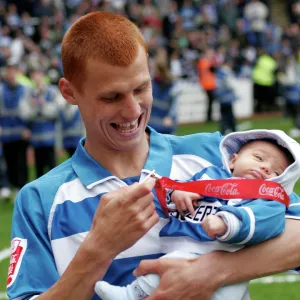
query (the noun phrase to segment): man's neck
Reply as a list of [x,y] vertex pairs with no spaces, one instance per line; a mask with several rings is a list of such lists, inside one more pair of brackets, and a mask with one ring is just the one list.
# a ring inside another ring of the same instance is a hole
[[116,151],[106,148],[101,148],[100,150],[97,146],[86,141],[85,148],[88,153],[106,169],[114,175],[121,179],[124,178],[140,175],[140,173],[147,159],[149,150],[149,135],[145,133],[145,136],[140,145],[136,147],[130,151]]

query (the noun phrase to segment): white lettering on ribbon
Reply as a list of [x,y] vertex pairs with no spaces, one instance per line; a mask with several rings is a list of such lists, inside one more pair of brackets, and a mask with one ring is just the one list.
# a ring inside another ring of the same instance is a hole
[[262,196],[273,196],[282,200],[284,200],[284,190],[283,188],[278,186],[279,187],[269,187],[265,184],[262,184],[259,189],[259,194]]
[[238,184],[236,183],[227,183],[220,185],[208,184],[205,188],[205,194],[218,194],[222,196],[235,196],[239,195],[238,186]]

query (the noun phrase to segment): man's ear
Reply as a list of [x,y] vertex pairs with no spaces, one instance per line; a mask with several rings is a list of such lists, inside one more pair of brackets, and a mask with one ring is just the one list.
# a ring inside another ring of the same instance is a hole
[[234,153],[231,158],[230,160],[229,167],[232,171],[234,168],[235,163],[238,156],[238,154],[236,153]]
[[76,96],[75,98],[74,92],[72,88],[71,84],[67,79],[63,78],[62,77],[59,81],[59,88],[62,95],[69,103],[73,105],[77,105]]

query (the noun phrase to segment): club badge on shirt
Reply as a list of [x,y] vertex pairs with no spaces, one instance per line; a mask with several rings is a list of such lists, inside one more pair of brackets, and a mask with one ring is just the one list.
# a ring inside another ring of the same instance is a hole
[[16,278],[22,262],[22,260],[27,248],[27,239],[24,239],[16,237],[11,242],[11,252],[9,269],[8,270],[7,287],[9,287],[12,285]]

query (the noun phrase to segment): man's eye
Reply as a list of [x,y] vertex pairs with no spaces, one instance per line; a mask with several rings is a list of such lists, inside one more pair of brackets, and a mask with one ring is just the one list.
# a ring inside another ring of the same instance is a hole
[[147,89],[144,87],[140,88],[137,89],[133,91],[137,94],[141,93]]
[[105,101],[109,101],[107,102],[117,100],[119,98],[119,94],[114,94],[116,95],[102,97],[102,99]]

